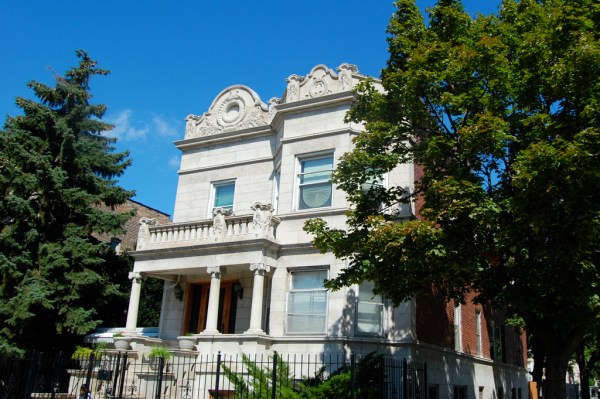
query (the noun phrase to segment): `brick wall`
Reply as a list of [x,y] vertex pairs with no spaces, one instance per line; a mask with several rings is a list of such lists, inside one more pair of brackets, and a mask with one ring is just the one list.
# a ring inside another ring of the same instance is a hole
[[120,213],[124,213],[133,210],[135,211],[135,215],[124,224],[125,233],[120,235],[106,234],[97,234],[96,237],[102,241],[108,243],[114,238],[121,240],[120,251],[135,251],[139,227],[139,220],[142,218],[149,218],[156,219],[161,224],[167,224],[171,222],[170,215],[157,210],[140,203],[129,199],[127,202],[112,209],[113,212]]
[[[501,344],[502,357],[496,356],[496,360],[511,364],[522,366],[526,365],[526,338],[524,332],[517,328],[506,325],[506,320],[502,312],[494,311],[489,305],[472,303],[476,294],[469,294],[460,309],[462,340],[462,352],[474,356],[479,356],[478,351],[477,314],[480,314],[481,326],[481,357],[491,359],[495,358],[492,346],[494,339]],[[453,302],[445,302],[433,287],[429,294],[420,296],[416,301],[416,334],[419,341],[451,349],[455,348],[454,317],[455,306]]]

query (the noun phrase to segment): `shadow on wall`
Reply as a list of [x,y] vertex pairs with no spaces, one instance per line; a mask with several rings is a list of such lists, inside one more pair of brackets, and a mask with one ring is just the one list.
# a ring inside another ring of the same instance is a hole
[[[346,293],[345,298],[339,297],[334,300],[344,300],[344,305],[338,318],[331,326],[328,331],[328,336],[332,341],[326,344],[325,349],[326,353],[337,353],[344,352],[348,359],[351,354],[364,355],[375,352],[385,356],[396,356],[407,357],[409,352],[406,350],[400,350],[398,345],[389,345],[386,341],[388,335],[385,330],[386,329],[385,316],[382,322],[382,334],[370,334],[361,335],[356,333],[356,315],[358,299],[355,287],[348,287]],[[386,314],[384,303],[382,310],[383,314]],[[391,329],[394,323],[392,323],[386,327]]]

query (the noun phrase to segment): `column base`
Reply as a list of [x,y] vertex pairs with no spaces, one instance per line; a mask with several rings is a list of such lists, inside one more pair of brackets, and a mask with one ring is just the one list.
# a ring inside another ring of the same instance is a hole
[[205,330],[199,333],[199,335],[222,335],[220,334],[222,333],[215,329],[216,330]]
[[266,335],[266,333],[261,329],[248,329],[242,334],[247,335]]

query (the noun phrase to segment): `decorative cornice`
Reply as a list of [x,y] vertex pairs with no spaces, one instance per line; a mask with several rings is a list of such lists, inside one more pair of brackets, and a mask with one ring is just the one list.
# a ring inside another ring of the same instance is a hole
[[255,92],[246,86],[242,85],[235,85],[224,90],[216,97],[208,111],[201,116],[191,114],[186,117],[186,127],[185,138],[190,139],[198,137],[216,135],[228,131],[234,131],[267,125],[271,118],[267,106],[263,103]]

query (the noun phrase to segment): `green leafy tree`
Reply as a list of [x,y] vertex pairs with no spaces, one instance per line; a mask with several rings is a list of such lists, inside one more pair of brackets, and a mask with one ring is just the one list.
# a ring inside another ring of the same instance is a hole
[[575,359],[579,368],[581,393],[582,399],[590,399],[590,388],[595,385],[594,381],[600,376],[600,335],[597,331],[588,334],[580,344],[576,350]]
[[157,327],[159,324],[161,306],[164,286],[164,280],[152,278],[149,278],[144,281],[142,285],[140,305],[138,312],[138,325],[148,327]]
[[[356,137],[354,150],[343,157],[335,174],[335,181],[353,203],[347,230],[331,229],[321,220],[310,220],[306,226],[318,248],[349,260],[350,267],[327,284],[332,289],[370,279],[377,290],[397,303],[419,295],[435,284],[446,299],[464,300],[466,292],[476,292],[478,301],[487,301],[525,324],[537,365],[545,365],[544,398],[564,398],[566,366],[586,333],[595,328],[600,302],[600,129],[600,6],[593,0],[566,1],[503,0],[497,15],[469,17],[458,0],[441,0],[430,10],[427,24],[413,0],[400,0],[388,27],[390,59],[382,73],[383,93],[368,82],[357,88],[357,102],[346,119],[365,123],[365,132]],[[414,194],[397,187],[374,186],[364,193],[360,185],[382,176],[404,162],[413,162],[423,169]],[[418,218],[400,224],[390,209],[409,200],[412,194],[422,206]]]
[[[133,193],[118,186],[115,178],[121,175],[130,163],[128,152],[115,152],[115,140],[102,134],[113,126],[100,121],[107,107],[90,103],[90,79],[96,75],[105,75],[109,72],[102,69],[83,51],[78,51],[79,64],[55,79],[54,88],[32,80],[28,85],[40,101],[17,97],[16,102],[24,115],[6,118],[5,127],[0,132],[0,288],[0,353],[16,353],[31,349],[46,350],[67,348],[73,345],[73,336],[88,333],[101,323],[99,308],[109,309],[107,304],[122,301],[126,294],[119,283],[114,282],[116,275],[127,274],[127,261],[116,257],[92,233],[122,232],[121,225],[133,215],[114,212],[109,209],[131,197]],[[109,206],[104,211],[100,205]]]

